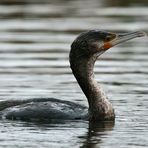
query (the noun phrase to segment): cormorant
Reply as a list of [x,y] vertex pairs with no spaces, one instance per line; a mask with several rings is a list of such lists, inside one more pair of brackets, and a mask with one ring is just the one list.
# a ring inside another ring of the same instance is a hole
[[93,121],[105,121],[107,120],[114,121],[115,117],[114,109],[108,99],[104,92],[100,86],[94,78],[94,73],[93,71],[95,62],[101,54],[102,54],[110,48],[118,44],[134,38],[139,37],[145,36],[145,33],[141,31],[134,32],[121,34],[97,30],[91,30],[82,33],[74,40],[71,46],[71,50],[69,56],[70,66],[75,77],[82,90],[87,98],[89,107],[86,107],[72,102],[59,100],[52,98],[41,99],[21,100],[23,101],[18,100],[2,101],[0,103],[0,114],[1,118],[11,119],[26,120],[52,120],[56,119],[65,120],[72,120],[81,119]]

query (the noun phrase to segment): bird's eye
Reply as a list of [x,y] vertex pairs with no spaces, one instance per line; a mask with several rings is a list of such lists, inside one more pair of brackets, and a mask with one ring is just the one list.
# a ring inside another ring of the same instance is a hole
[[105,41],[108,42],[114,39],[115,37],[116,39],[116,34],[108,34],[107,36],[106,34]]
[[105,39],[105,41],[110,41],[114,38],[111,36],[107,36]]

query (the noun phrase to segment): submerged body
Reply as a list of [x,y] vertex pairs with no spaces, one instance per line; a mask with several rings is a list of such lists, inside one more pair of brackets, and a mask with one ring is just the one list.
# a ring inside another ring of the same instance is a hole
[[[88,108],[84,106],[77,104],[76,103],[62,100],[60,100],[53,98],[48,98],[44,99],[35,99],[23,101],[16,100],[9,102],[8,102],[2,105],[6,107],[7,104],[12,107],[9,107],[7,108],[2,111],[1,112],[1,118],[3,118],[15,120],[20,120],[35,121],[39,120],[40,121],[48,121],[56,119],[67,120],[77,120],[79,119],[88,120]],[[0,107],[1,110],[3,108],[1,107]],[[12,105],[14,105],[15,103],[15,106]],[[13,104],[12,103],[13,101]]]
[[142,31],[125,34],[118,34],[102,31],[96,30],[92,30],[83,33],[78,36],[74,41],[71,46],[70,57],[69,55],[70,61],[70,66],[75,77],[77,81],[85,95],[88,101],[88,107],[83,106],[72,102],[55,99],[51,98],[43,99],[20,100],[8,101],[4,101],[0,102],[0,114],[1,118],[3,118],[15,120],[15,119],[22,120],[52,120],[56,119],[67,120],[73,120],[80,119],[94,121],[115,120],[115,115],[114,110],[112,106],[104,92],[100,86],[94,78],[94,73],[93,71],[95,62],[100,55],[113,46],[126,41],[133,38],[140,37],[145,35]]

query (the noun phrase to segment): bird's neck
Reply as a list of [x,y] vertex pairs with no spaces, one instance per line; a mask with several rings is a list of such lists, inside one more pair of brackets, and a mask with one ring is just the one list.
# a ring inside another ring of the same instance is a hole
[[96,106],[98,102],[102,102],[105,98],[106,100],[106,96],[104,92],[100,86],[94,78],[94,64],[96,60],[95,58],[90,58],[89,60],[87,59],[80,62],[78,60],[76,64],[71,66],[73,73],[77,80],[81,88],[86,96],[88,100],[90,110]]
[[[76,63],[72,63],[71,66],[73,73],[77,80],[81,88],[88,100],[89,107],[89,111],[91,116],[91,118],[96,118],[91,120],[103,120],[109,117],[106,114],[110,114],[108,115],[111,116],[110,113],[114,115],[113,110],[111,103],[108,101],[106,96],[103,90],[94,78],[94,64],[97,58],[93,57],[92,58],[81,61],[76,61]],[[112,118],[110,117],[108,118]]]

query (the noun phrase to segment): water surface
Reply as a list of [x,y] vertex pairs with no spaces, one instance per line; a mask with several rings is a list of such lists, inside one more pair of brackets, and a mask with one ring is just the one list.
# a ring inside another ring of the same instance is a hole
[[[87,105],[87,101],[71,72],[68,60],[68,55],[71,43],[80,32],[91,29],[100,29],[118,32],[124,32],[136,30],[143,30],[148,32],[148,2],[145,0],[138,1],[136,0],[120,2],[101,0],[84,1],[82,0],[58,0],[54,1],[46,0],[38,1],[40,0],[1,0],[0,5],[0,100],[41,98],[54,97],[63,100],[67,100]],[[17,121],[0,120],[0,147],[11,148],[21,147],[22,148],[37,148],[44,147],[63,148],[75,147],[112,148],[116,147],[127,148],[147,148],[148,146],[148,93],[148,38],[139,38],[113,48],[99,58],[96,64],[95,71],[97,81],[101,83],[114,107],[116,112],[116,120],[115,124],[111,123],[90,124],[85,121],[67,121],[51,123],[32,123]]]

